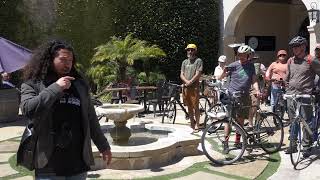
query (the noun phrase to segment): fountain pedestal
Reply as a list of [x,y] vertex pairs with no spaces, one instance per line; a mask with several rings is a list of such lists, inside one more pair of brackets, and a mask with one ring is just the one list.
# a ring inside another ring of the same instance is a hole
[[127,122],[128,121],[114,121],[115,127],[112,128],[110,132],[110,134],[113,140],[113,143],[117,145],[126,145],[128,142],[131,135],[131,129],[126,126]]
[[105,104],[96,108],[98,112],[99,110],[99,114],[103,115],[114,122],[115,126],[111,129],[110,134],[112,138],[115,145],[123,145],[127,144],[131,135],[131,130],[126,125],[128,120],[135,116],[138,112],[142,112],[144,109],[144,107],[140,105],[132,104],[119,104],[121,105],[115,104]]

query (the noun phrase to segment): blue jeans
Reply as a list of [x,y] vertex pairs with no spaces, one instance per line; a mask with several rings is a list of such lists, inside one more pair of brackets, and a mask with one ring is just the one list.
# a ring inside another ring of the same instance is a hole
[[271,103],[272,112],[276,111],[275,110],[275,104],[277,101],[279,95],[283,93],[280,87],[276,85],[272,85],[271,90],[271,98],[270,105]]
[[47,175],[41,175],[41,174],[35,177],[35,180],[86,180],[87,176],[87,172],[82,173],[71,176],[63,176],[49,175],[45,174]]

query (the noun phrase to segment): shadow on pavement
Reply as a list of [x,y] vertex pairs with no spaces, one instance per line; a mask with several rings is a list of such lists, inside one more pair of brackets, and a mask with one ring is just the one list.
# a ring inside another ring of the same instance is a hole
[[15,121],[9,122],[1,122],[0,124],[0,128],[4,127],[17,126],[26,126],[27,122],[28,123],[26,118],[22,116],[19,115]]
[[305,169],[310,166],[313,162],[319,159],[320,159],[320,148],[318,147],[314,147],[312,151],[312,155],[311,156],[307,158],[303,158],[297,165],[294,169],[297,170],[301,170]]

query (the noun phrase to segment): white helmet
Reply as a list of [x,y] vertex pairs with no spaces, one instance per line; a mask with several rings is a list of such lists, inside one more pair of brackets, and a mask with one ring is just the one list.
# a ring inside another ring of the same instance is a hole
[[254,49],[250,47],[251,54],[255,54],[255,50]]
[[248,54],[252,53],[251,49],[253,49],[249,46],[247,45],[243,45],[238,48],[238,53],[244,53]]
[[226,62],[226,56],[225,55],[221,55],[218,59],[219,62]]

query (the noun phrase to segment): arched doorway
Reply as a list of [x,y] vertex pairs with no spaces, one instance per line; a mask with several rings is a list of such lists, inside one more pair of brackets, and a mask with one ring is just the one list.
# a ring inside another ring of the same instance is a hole
[[[310,40],[310,35],[307,27],[311,24],[310,23],[309,18],[305,18],[305,19],[302,23],[299,29],[298,34],[298,35],[306,38],[308,42],[309,45]],[[309,48],[310,48],[308,45],[307,50],[307,52],[309,52]]]
[[225,23],[224,44],[224,52],[231,60],[233,56],[233,50],[226,45],[233,43],[237,43],[241,42],[248,43],[251,36],[255,37],[255,42],[258,43],[256,51],[261,58],[260,61],[268,66],[275,58],[276,51],[280,49],[288,49],[288,41],[293,37],[300,33],[308,38],[308,32],[307,28],[309,21],[306,7],[303,0],[242,0],[231,11]]

